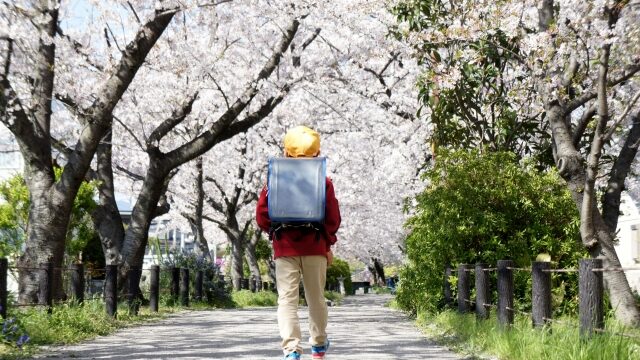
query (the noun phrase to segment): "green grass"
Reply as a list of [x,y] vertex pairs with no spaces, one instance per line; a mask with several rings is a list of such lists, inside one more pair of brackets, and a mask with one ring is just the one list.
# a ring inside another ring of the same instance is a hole
[[[599,334],[587,340],[580,339],[578,328],[570,325],[554,324],[551,329],[540,330],[532,328],[530,318],[517,316],[514,326],[507,332],[498,327],[495,316],[485,321],[476,321],[474,314],[461,315],[453,311],[445,311],[436,315],[419,314],[417,321],[422,330],[437,341],[469,356],[496,358],[506,360],[534,360],[538,359],[553,360],[627,360],[640,359],[640,340],[608,334]],[[611,320],[607,322],[607,329],[612,332],[625,333],[640,337],[640,330],[626,329]],[[569,318],[562,321],[577,325],[577,320]]]
[[241,290],[232,292],[232,300],[236,307],[241,308],[261,306],[277,306],[277,296],[274,292],[268,291],[261,291],[253,293],[249,290]]
[[57,345],[72,344],[101,335],[107,335],[119,329],[152,320],[160,319],[171,313],[176,312],[180,308],[160,308],[160,312],[152,313],[146,307],[141,308],[138,316],[129,316],[126,304],[119,305],[117,319],[112,319],[106,315],[104,305],[101,300],[87,300],[81,306],[67,304],[54,306],[51,315],[39,308],[25,308],[13,312],[9,315],[18,319],[23,329],[30,338],[29,343],[21,348],[0,345],[0,359],[16,359],[30,356],[37,353],[39,345]]
[[338,292],[332,291],[324,291],[324,295],[326,299],[331,300],[334,304],[335,305],[339,305],[344,299],[344,295],[343,295]]

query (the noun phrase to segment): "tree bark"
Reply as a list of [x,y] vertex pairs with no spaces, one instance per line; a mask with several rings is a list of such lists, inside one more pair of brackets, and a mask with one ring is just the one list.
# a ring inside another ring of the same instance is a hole
[[104,253],[105,261],[107,265],[117,265],[119,262],[121,248],[124,241],[125,232],[122,218],[116,202],[113,178],[112,157],[112,133],[110,130],[105,136],[102,142],[98,147],[96,155],[97,159],[97,166],[96,177],[98,181],[98,185],[99,201],[98,205],[92,214],[93,223],[99,235]]
[[259,240],[262,232],[256,231],[252,237],[246,242],[246,259],[250,270],[252,275],[256,281],[256,285],[257,289],[262,289],[262,280],[258,263],[256,252],[256,247]]
[[195,235],[195,240],[200,253],[204,257],[208,258],[212,261],[216,261],[212,258],[204,232],[203,223],[204,195],[203,162],[202,156],[196,159],[196,168],[197,172],[196,179],[197,200],[196,204],[194,217],[189,220],[192,230]]

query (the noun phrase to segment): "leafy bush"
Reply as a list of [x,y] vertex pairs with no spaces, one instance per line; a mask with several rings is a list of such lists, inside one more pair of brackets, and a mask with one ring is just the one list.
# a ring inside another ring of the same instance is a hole
[[[575,267],[579,258],[587,256],[579,242],[579,217],[569,193],[555,172],[539,172],[527,163],[519,164],[514,154],[504,152],[481,154],[477,152],[441,152],[434,167],[425,173],[429,186],[415,198],[415,213],[406,224],[410,231],[405,243],[409,264],[401,270],[397,294],[398,305],[412,312],[437,309],[442,303],[445,265],[482,262],[494,265],[501,259],[512,259],[518,267],[527,267],[541,253],[549,253],[556,267]],[[557,290],[557,304],[568,310],[576,308],[577,276],[574,272],[553,275],[554,282],[563,286],[562,291]],[[515,272],[515,295],[520,309],[525,310],[530,306],[530,273]]]
[[335,304],[339,304],[343,301],[344,297],[341,293],[333,291],[324,291],[324,297],[329,300],[330,300]]
[[339,284],[338,277],[343,277],[344,279],[345,290],[347,294],[351,294],[352,288],[351,273],[349,265],[347,262],[338,258],[334,258],[333,263],[328,267],[327,272],[327,276],[326,283],[329,288],[338,288]]
[[260,291],[254,293],[248,290],[241,290],[239,291],[235,291],[231,294],[234,305],[239,308],[261,306],[277,306],[278,295],[270,291]]

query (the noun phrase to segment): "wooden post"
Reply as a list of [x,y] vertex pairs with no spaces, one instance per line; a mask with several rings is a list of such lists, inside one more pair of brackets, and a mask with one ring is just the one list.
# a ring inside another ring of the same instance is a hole
[[179,294],[180,284],[180,269],[175,267],[171,267],[171,284],[170,293],[173,299],[176,300]]
[[159,265],[152,265],[150,272],[150,310],[154,312],[158,312],[159,306],[158,308],[159,300],[159,287],[160,273],[160,269]]
[[73,297],[78,304],[82,304],[84,300],[85,285],[84,266],[82,263],[70,264],[71,274],[71,292]]
[[187,268],[181,268],[180,294],[181,304],[183,306],[188,307],[189,305],[189,287],[190,283],[189,279],[189,269]]
[[470,285],[469,281],[470,275],[467,270],[470,266],[467,264],[460,264],[458,267],[458,281],[457,286],[458,292],[457,296],[458,302],[458,312],[463,313],[469,312],[470,306]]
[[452,270],[450,265],[446,265],[445,268],[444,281],[443,285],[444,289],[444,295],[445,307],[449,307],[453,303],[452,296],[451,284],[450,284],[449,280],[452,274]]
[[202,270],[198,270],[196,273],[195,284],[195,300],[198,301],[202,301],[203,297],[202,295],[203,293],[203,276],[204,274]]
[[40,266],[39,275],[39,283],[40,287],[39,300],[39,305],[44,305],[48,308],[48,313],[52,313],[53,297],[53,263],[42,263],[38,265]]
[[513,305],[514,307],[514,293],[513,272],[510,268],[514,267],[514,262],[510,260],[499,260],[497,264],[497,275],[498,305],[497,316],[499,324],[505,328],[509,328],[513,324],[514,318]]
[[137,266],[130,266],[128,273],[128,299],[129,315],[138,315],[139,307],[139,292],[138,294],[139,287],[139,283],[141,272],[141,268]]
[[589,337],[593,335],[596,329],[604,329],[603,306],[603,274],[601,271],[595,272],[592,270],[602,268],[602,259],[581,259],[579,265],[579,305],[580,335],[583,337]]
[[106,313],[113,318],[117,318],[117,305],[118,301],[117,296],[117,286],[118,269],[117,265],[106,265],[105,278],[105,284],[104,293]]
[[250,289],[249,288],[249,279],[245,278],[242,278],[241,281],[241,289],[246,290]]
[[533,327],[542,327],[549,323],[552,315],[551,296],[551,274],[548,270],[552,267],[550,262],[532,262],[532,321]]
[[0,258],[0,316],[5,320],[7,316],[7,306],[8,300],[7,302],[8,294],[7,286],[8,266],[8,260],[5,258]]
[[483,263],[477,263],[475,266],[475,278],[476,300],[476,313],[477,319],[489,319],[489,307],[485,305],[490,303],[489,293],[490,294],[489,278],[488,274],[484,269],[488,268],[488,265]]
[[256,284],[256,280],[254,276],[250,276],[252,277],[249,280],[249,289],[250,291],[255,293],[257,291]]

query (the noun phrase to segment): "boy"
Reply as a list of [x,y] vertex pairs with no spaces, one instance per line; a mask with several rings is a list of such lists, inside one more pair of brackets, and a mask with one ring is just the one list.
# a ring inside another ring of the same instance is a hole
[[[261,191],[256,210],[256,219],[260,229],[271,234],[276,266],[276,279],[278,295],[278,325],[282,340],[281,344],[286,360],[298,360],[302,354],[300,325],[297,312],[299,300],[299,283],[302,276],[309,313],[309,328],[313,359],[323,359],[329,344],[326,332],[328,313],[324,297],[327,267],[333,261],[333,255],[330,247],[337,241],[336,234],[341,222],[339,207],[331,180],[326,177],[326,197],[325,216],[320,230],[300,227],[287,227],[276,230],[272,229],[268,211],[268,191],[266,187]],[[285,156],[294,158],[309,157],[317,157],[320,153],[320,138],[318,132],[303,126],[297,126],[288,131],[284,140]]]

